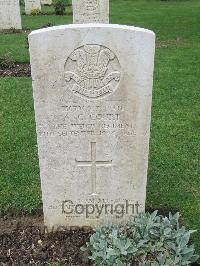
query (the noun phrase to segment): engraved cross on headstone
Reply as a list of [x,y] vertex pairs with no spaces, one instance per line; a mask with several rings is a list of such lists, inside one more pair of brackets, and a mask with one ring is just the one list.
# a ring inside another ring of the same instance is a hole
[[96,181],[97,175],[96,170],[97,166],[107,167],[111,167],[112,165],[112,160],[108,161],[97,161],[96,158],[96,142],[91,142],[91,160],[89,161],[80,161],[76,160],[76,162],[77,166],[90,167],[91,167],[91,177],[92,183],[91,188],[92,190],[91,195],[96,196],[94,195],[98,195],[96,187]]
[[73,10],[73,23],[75,24],[94,23],[109,23],[109,0],[72,0]]

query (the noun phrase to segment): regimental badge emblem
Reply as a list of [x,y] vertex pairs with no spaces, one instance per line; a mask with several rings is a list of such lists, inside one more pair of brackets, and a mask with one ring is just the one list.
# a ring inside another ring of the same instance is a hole
[[111,94],[116,90],[120,81],[121,76],[120,69],[120,64],[118,59],[114,53],[108,48],[104,46],[91,44],[88,44],[75,49],[67,59],[65,66],[65,79],[68,85],[68,87],[72,92],[78,96],[93,100],[102,98]]
[[85,0],[84,3],[83,9],[87,15],[89,13],[96,14],[97,12],[97,15],[100,11],[99,2],[98,0]]

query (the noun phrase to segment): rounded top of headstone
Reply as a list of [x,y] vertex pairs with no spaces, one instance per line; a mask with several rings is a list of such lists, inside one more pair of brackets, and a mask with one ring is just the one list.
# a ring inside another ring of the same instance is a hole
[[155,33],[151,30],[146,29],[138,27],[132,26],[123,25],[115,24],[109,24],[93,23],[89,23],[87,24],[73,24],[57,26],[35,30],[30,33],[29,36],[30,37],[34,35],[46,33],[49,33],[55,31],[71,29],[77,29],[86,28],[90,29],[99,28],[104,28],[115,29],[128,30],[137,32],[141,32],[155,36]]

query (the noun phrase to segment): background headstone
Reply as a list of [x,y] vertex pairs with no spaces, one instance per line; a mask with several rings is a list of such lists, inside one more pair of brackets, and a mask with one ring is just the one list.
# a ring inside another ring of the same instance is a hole
[[40,0],[25,0],[25,13],[29,15],[34,10],[41,10],[41,5]]
[[52,4],[52,0],[41,0],[41,4],[44,5],[51,5]]
[[20,29],[22,28],[21,24],[21,20],[20,9],[19,0],[0,0],[0,29],[9,29],[13,28],[14,29]]
[[109,0],[74,0],[72,1],[73,9],[73,22],[77,24],[88,23],[109,23]]
[[84,24],[53,27],[32,32],[29,36],[35,110],[36,115],[37,133],[42,188],[45,225],[50,229],[61,226],[93,226],[106,222],[125,222],[129,216],[145,210],[145,205],[150,125],[153,69],[155,42],[154,32],[134,27],[102,24]]

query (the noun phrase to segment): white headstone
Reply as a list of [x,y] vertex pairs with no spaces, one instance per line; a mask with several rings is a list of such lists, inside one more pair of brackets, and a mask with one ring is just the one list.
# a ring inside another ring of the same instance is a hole
[[77,24],[88,23],[109,23],[109,0],[72,0],[73,8],[73,22]]
[[84,24],[53,27],[32,32],[29,36],[37,132],[43,200],[43,207],[46,226],[50,229],[61,226],[94,226],[108,221],[117,223],[126,221],[129,216],[145,210],[145,205],[150,125],[155,39],[154,33],[148,30],[127,26],[100,24]]
[[25,13],[29,15],[30,14],[31,14],[33,10],[40,10],[41,12],[41,5],[40,0],[25,0]]
[[21,24],[21,20],[20,9],[19,0],[0,0],[0,29],[9,29],[13,28],[14,29],[20,29],[22,28]]
[[41,0],[41,4],[44,5],[51,5],[52,4],[52,0]]

